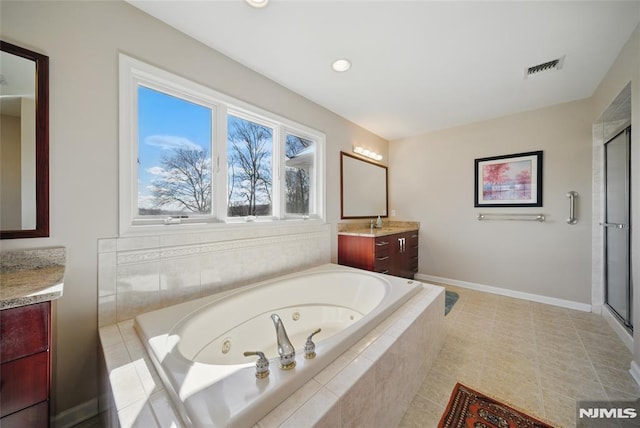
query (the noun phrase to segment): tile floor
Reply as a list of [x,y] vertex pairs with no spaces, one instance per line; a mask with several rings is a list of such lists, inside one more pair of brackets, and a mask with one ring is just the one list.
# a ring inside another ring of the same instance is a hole
[[632,356],[630,352],[603,318],[598,315],[450,286],[445,287],[460,294],[460,298],[445,319],[447,335],[444,345],[426,379],[400,424],[401,428],[417,427],[421,428],[436,427],[456,382],[461,382],[481,392],[486,393],[561,427],[576,427],[576,401],[581,399],[596,400],[603,399],[633,400],[640,397],[640,389],[628,372]]

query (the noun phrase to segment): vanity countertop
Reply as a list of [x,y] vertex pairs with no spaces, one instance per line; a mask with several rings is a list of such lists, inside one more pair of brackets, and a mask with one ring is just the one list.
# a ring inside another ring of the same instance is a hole
[[395,222],[383,222],[383,227],[379,228],[374,227],[371,229],[370,225],[358,223],[344,223],[338,225],[338,234],[341,235],[367,237],[378,237],[407,232],[412,231],[419,230],[419,222],[415,222],[401,221]]
[[0,253],[0,310],[18,307],[52,300],[62,297],[66,254],[64,247],[57,247],[38,250],[21,250],[4,252]]

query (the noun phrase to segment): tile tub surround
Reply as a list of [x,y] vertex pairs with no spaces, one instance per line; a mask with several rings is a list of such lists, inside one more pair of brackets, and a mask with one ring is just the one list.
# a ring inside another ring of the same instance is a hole
[[303,224],[280,226],[265,226],[255,223],[248,227],[244,225],[199,233],[184,233],[171,235],[100,239],[98,243],[98,326],[106,326],[130,319],[142,313],[181,302],[235,288],[254,282],[330,262],[330,224]]
[[[423,382],[444,341],[444,288],[427,284],[422,290],[327,367],[258,422],[254,428],[317,426],[351,426],[355,421],[364,426],[393,426],[398,424]],[[138,426],[151,427],[172,426],[184,426],[172,406],[170,399],[133,327],[133,319],[102,327],[99,332],[110,389],[113,419],[123,427]]]
[[7,251],[0,252],[0,310],[53,300],[61,297],[63,293],[63,283],[66,259],[66,249],[62,246],[49,248]]

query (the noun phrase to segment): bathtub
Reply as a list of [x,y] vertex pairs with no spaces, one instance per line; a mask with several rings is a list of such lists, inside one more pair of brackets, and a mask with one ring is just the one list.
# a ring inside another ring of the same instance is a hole
[[[254,424],[364,336],[423,287],[420,282],[360,270],[333,264],[328,264],[297,273],[243,287],[239,289],[194,300],[140,315],[134,320],[134,326],[186,426],[247,427]],[[296,367],[291,370],[280,370],[279,365],[274,324],[269,316],[275,312],[282,318],[291,342],[296,350]],[[270,361],[270,376],[261,380],[255,377],[255,357],[244,357],[244,351],[262,351]],[[319,327],[322,331],[314,336],[317,356],[313,359],[304,359],[305,338]]]

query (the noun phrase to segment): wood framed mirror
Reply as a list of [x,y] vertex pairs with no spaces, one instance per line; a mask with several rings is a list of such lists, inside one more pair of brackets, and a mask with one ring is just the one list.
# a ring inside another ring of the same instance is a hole
[[4,41],[0,41],[0,151],[2,155],[0,159],[0,239],[49,237],[49,57]]

